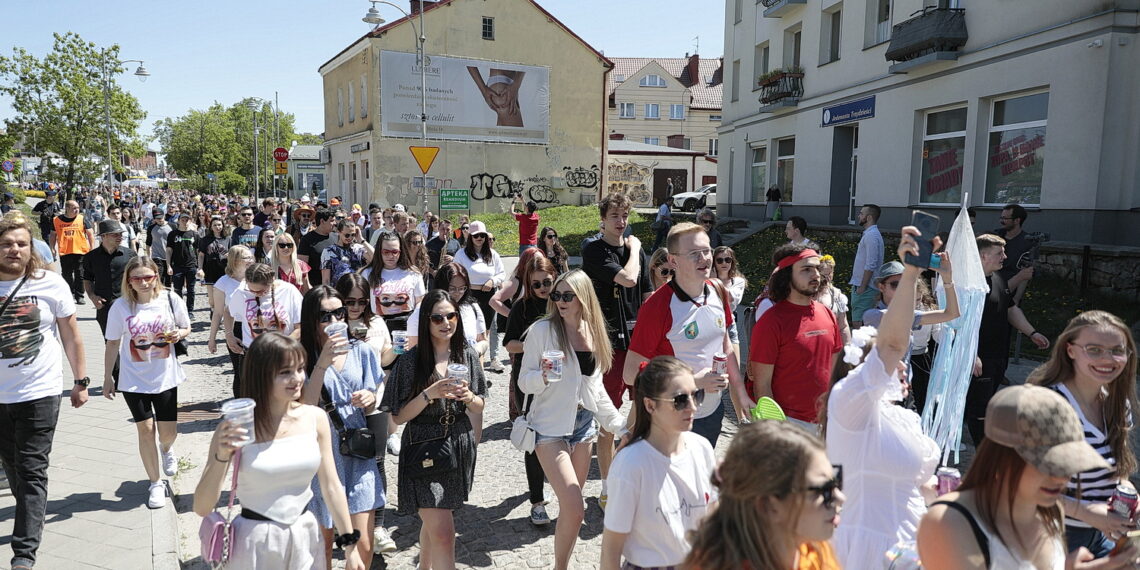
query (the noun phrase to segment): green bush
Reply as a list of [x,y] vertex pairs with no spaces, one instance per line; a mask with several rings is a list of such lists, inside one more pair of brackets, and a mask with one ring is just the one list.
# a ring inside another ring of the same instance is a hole
[[23,204],[26,200],[26,192],[19,184],[7,183],[6,186],[6,191],[10,192],[14,195],[14,199],[17,204]]

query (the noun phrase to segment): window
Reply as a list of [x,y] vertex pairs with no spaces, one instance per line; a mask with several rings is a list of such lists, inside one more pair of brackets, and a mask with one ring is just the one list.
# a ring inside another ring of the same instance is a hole
[[350,195],[355,196],[357,192],[357,187],[358,173],[357,166],[358,166],[356,162],[350,162]]
[[967,108],[958,108],[926,113],[921,154],[920,203],[943,203],[958,204],[961,200],[962,182],[965,152]]
[[644,144],[659,145],[660,141],[659,137],[644,137]]
[[735,17],[734,22],[739,23],[743,20],[743,0],[735,0]]
[[635,103],[619,103],[619,118],[635,118]]
[[708,139],[708,156],[718,156],[719,148],[719,139]]
[[692,150],[692,142],[691,138],[685,137],[682,140],[682,148],[686,150]]
[[1009,203],[1040,204],[1049,93],[1045,92],[1002,100],[993,101],[991,124],[989,129],[985,201],[989,204],[1002,204]]
[[[754,69],[753,73],[755,80],[769,71],[769,64],[770,50],[768,42],[754,46]],[[753,90],[758,89],[758,82],[754,84]]]
[[487,40],[495,40],[494,31],[494,18],[488,17],[482,17],[482,39]]
[[891,35],[892,9],[893,0],[870,0],[867,5],[868,9],[868,24],[869,28],[867,32],[868,41],[865,46],[876,45],[890,40]]
[[731,77],[731,101],[735,102],[739,100],[740,86],[740,60],[736,60],[732,62]]
[[355,122],[355,115],[356,111],[355,106],[355,86],[353,82],[349,82],[348,87],[348,119],[350,123]]
[[363,183],[361,189],[365,198],[369,197],[371,193],[370,183],[369,160],[361,160],[361,171]]
[[841,21],[842,4],[840,3],[832,7],[830,12],[826,12],[822,15],[820,41],[820,65],[840,60]]
[[752,150],[751,165],[751,202],[766,202],[765,196],[767,185],[767,148],[762,146],[751,149]]
[[644,114],[646,119],[659,119],[659,104],[645,104],[644,108],[645,112]]
[[626,77],[624,74],[615,74],[614,79],[615,83],[621,83],[625,81]]
[[339,127],[343,127],[344,123],[344,99],[343,88],[338,87],[337,94],[337,121]]
[[682,120],[685,118],[684,113],[684,104],[670,104],[670,120]]
[[338,169],[339,179],[338,177],[340,191],[342,192],[345,190],[346,180],[346,171],[344,163],[338,163]]
[[777,141],[777,168],[776,185],[781,189],[783,200],[787,202],[793,202],[795,150],[795,138],[788,138]]
[[654,74],[650,74],[641,78],[638,86],[645,87],[666,87],[666,82],[661,76]]
[[797,24],[784,32],[784,43],[783,64],[785,68],[801,66],[802,27],[802,24]]
[[361,102],[360,111],[360,116],[362,119],[368,117],[368,108],[367,85],[366,76],[362,74],[360,78],[360,98]]
[[722,115],[718,114],[713,114],[715,115],[709,115],[709,121],[716,121],[718,122],[722,120]]

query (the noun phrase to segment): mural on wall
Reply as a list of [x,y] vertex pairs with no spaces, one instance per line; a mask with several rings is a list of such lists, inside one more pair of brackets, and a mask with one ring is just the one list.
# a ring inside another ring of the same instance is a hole
[[652,206],[652,179],[653,171],[659,163],[655,162],[649,165],[639,164],[632,161],[611,161],[607,168],[609,180],[608,192],[620,192],[627,196],[635,206]]
[[589,169],[582,167],[563,167],[563,178],[567,187],[574,188],[595,188],[598,186],[600,173],[597,165],[592,165]]
[[483,201],[495,199],[507,199],[498,206],[505,211],[509,206],[509,202],[516,194],[521,195],[527,200],[535,201],[540,207],[556,206],[561,203],[557,194],[552,188],[548,177],[538,175],[519,180],[512,180],[508,174],[493,174],[484,172],[470,176],[470,185],[471,199],[477,201]]

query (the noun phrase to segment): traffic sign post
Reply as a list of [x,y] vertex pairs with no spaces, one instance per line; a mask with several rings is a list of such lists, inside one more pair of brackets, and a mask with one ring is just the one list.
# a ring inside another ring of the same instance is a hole
[[283,161],[279,161],[275,163],[275,174],[278,175],[288,174],[288,163]]
[[469,210],[469,194],[467,189],[441,189],[439,192],[439,210]]
[[282,147],[277,147],[273,152],[273,156],[276,161],[281,162],[288,160],[289,156],[289,152],[286,148]]
[[0,164],[0,168],[5,172],[12,172],[14,169],[14,162],[10,160],[5,160]]

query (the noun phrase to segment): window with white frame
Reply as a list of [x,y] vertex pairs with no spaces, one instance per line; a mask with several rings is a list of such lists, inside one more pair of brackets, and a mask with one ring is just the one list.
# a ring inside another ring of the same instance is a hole
[[1046,133],[1046,125],[1049,97],[1049,92],[1038,93],[993,101],[989,128],[985,196],[985,204],[995,204],[1018,203],[1035,205],[1040,203]]
[[354,83],[350,81],[348,84],[348,119],[350,123],[355,122],[355,115],[356,111],[355,106],[355,87]]
[[767,148],[763,146],[751,148],[751,202],[764,202],[766,199],[765,195],[767,186],[767,180],[768,176],[767,169]]
[[645,104],[644,107],[645,112],[644,114],[646,119],[659,119],[659,104]]
[[776,185],[780,188],[784,202],[793,202],[794,178],[795,148],[795,137],[777,140],[777,162]]
[[362,184],[361,189],[366,198],[371,195],[369,161],[367,160],[360,161],[361,169]]
[[719,140],[715,138],[711,139],[708,139],[708,156],[718,156],[719,152]]
[[865,47],[879,44],[890,40],[892,24],[893,0],[869,0],[867,4],[867,25]]
[[731,101],[735,102],[739,100],[740,88],[740,60],[736,60],[732,62],[731,73]]
[[802,41],[802,23],[798,23],[785,30],[784,35],[784,43],[783,64],[785,68],[796,67],[801,66]]
[[958,204],[961,200],[962,185],[966,140],[967,107],[961,107],[927,112],[924,117],[924,126],[921,154],[920,203],[943,203]]
[[[769,72],[770,59],[770,49],[768,41],[755,46],[754,51],[754,64],[753,79],[756,80],[763,75]],[[753,84],[753,89],[759,89],[758,81]]]
[[642,77],[639,82],[639,86],[644,87],[666,87],[666,81],[660,76],[656,74],[649,74]]
[[362,119],[368,117],[368,96],[366,76],[362,74],[360,78],[360,98],[361,102],[360,109],[360,116]]
[[685,118],[684,113],[684,104],[670,104],[670,120],[682,120]]
[[635,118],[635,103],[619,103],[619,118]]
[[837,3],[822,14],[820,40],[820,65],[840,60],[840,52],[842,3]]
[[337,121],[339,127],[343,127],[344,123],[344,97],[343,88],[338,87],[337,92]]
[[722,115],[718,114],[713,114],[715,115],[709,115],[709,121],[721,121],[722,119]]
[[647,144],[656,145],[660,145],[660,138],[658,137],[644,137],[644,143]]
[[734,23],[740,23],[743,18],[743,0],[735,0],[735,6]]
[[343,191],[345,187],[346,181],[346,169],[344,163],[338,163],[338,180],[340,187],[341,191]]
[[351,195],[355,196],[357,191],[358,172],[357,168],[358,166],[355,161],[350,163],[350,184],[349,188]]

